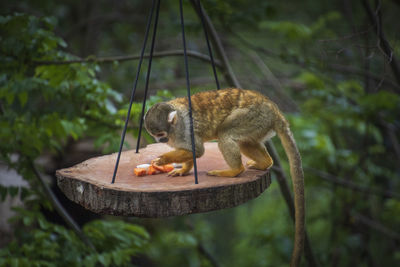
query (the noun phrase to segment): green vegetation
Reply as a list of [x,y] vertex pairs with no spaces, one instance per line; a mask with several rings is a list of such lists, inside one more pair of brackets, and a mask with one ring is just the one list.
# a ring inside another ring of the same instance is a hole
[[[83,232],[94,247],[89,246],[72,230],[51,220],[46,214],[55,208],[36,176],[31,163],[53,179],[55,168],[64,167],[65,158],[74,161],[70,148],[85,139],[93,145],[92,154],[117,152],[138,61],[118,58],[99,61],[103,57],[138,55],[142,43],[147,14],[151,3],[147,1],[22,1],[0,3],[0,163],[15,170],[29,183],[29,188],[0,185],[1,202],[9,195],[21,197],[24,206],[15,208],[16,214],[11,221],[14,231],[12,240],[0,249],[0,266],[123,266],[151,264],[157,266],[285,266],[289,261],[292,246],[293,224],[276,180],[262,196],[237,208],[176,218],[160,219],[115,218],[105,217],[81,225]],[[399,46],[398,15],[400,8],[398,1],[366,1],[309,1],[203,0],[203,4],[219,34],[238,80],[244,88],[260,90],[276,102],[287,115],[302,155],[306,178],[307,230],[316,259],[320,266],[396,266],[400,261],[400,99]],[[185,94],[183,58],[176,56],[153,59],[148,106],[160,101]],[[180,49],[181,45],[178,8],[178,1],[162,1],[158,34],[155,50],[159,52]],[[184,3],[188,49],[207,54],[201,25],[189,2]],[[190,57],[189,63],[193,92],[212,89],[215,85],[210,64]],[[131,137],[137,137],[147,62],[144,62],[128,132]],[[223,79],[224,69],[219,68],[219,77],[224,87],[233,86]],[[51,158],[56,167],[41,165],[42,158]],[[288,167],[281,147],[277,145],[283,166]],[[146,133],[142,145],[153,141]],[[305,257],[302,265],[309,266]]]

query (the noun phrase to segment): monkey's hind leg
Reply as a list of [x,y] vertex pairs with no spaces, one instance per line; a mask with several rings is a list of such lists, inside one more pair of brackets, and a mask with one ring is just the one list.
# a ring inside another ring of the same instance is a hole
[[183,176],[187,175],[192,168],[193,166],[193,160],[189,160],[191,161],[184,162],[181,169],[172,170],[172,171],[168,173],[168,176],[173,176],[171,177],[179,176]]
[[267,150],[264,145],[260,143],[248,142],[243,142],[239,145],[242,153],[250,159],[246,164],[249,168],[257,169],[261,170],[265,170],[272,166],[273,165],[273,161]]
[[236,142],[229,138],[219,138],[218,146],[225,160],[231,168],[226,170],[213,170],[208,172],[207,174],[213,176],[235,177],[244,171],[245,169],[242,163],[240,149]]

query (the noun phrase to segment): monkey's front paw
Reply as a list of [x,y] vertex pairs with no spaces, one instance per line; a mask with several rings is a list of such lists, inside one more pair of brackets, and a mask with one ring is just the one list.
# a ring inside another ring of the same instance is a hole
[[168,173],[168,176],[176,177],[177,176],[184,176],[188,174],[188,171],[181,169],[178,169],[174,170]]

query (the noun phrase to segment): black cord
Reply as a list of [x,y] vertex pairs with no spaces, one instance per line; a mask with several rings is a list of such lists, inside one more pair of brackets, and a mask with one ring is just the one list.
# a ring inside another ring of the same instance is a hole
[[144,115],[145,110],[148,91],[148,88],[151,70],[153,54],[156,36],[158,22],[160,5],[160,0],[157,1],[157,6],[155,19],[153,33],[151,47],[149,58],[149,63],[146,77],[145,90],[141,113],[139,130],[136,148],[136,153],[140,152],[139,151],[141,137],[142,127],[143,127]]
[[181,25],[182,31],[182,38],[184,54],[184,57],[186,76],[187,91],[188,97],[189,113],[190,123],[191,143],[192,147],[193,159],[194,168],[195,180],[195,184],[198,184],[198,177],[197,168],[196,157],[195,146],[194,131],[193,124],[192,109],[190,91],[189,71],[188,66],[188,60],[186,50],[186,44],[184,26],[183,10],[182,5],[182,0],[179,0],[180,14]]
[[208,36],[207,30],[204,19],[204,15],[202,6],[200,0],[197,0],[197,4],[198,12],[200,17],[204,32],[207,45],[210,58],[214,76],[216,83],[217,89],[220,89],[220,86],[216,70],[216,68],[212,51]]
[[124,128],[122,133],[121,140],[114,171],[112,179],[112,185],[114,183],[118,168],[119,165],[120,157],[126,133],[131,111],[132,105],[136,91],[138,80],[140,73],[142,63],[149,32],[150,27],[154,10],[156,0],[153,0],[153,1],[149,17],[147,23],[145,34],[139,62],[135,80],[131,95],[130,102]]

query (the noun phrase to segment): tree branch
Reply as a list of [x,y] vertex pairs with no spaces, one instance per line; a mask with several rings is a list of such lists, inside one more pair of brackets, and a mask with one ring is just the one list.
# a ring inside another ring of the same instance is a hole
[[379,46],[388,59],[390,65],[393,73],[396,79],[398,84],[400,85],[400,69],[396,59],[393,51],[385,35],[382,27],[381,18],[381,3],[382,2],[378,1],[378,5],[376,11],[374,12],[371,7],[368,0],[362,0],[363,5],[372,24],[374,28],[378,38],[378,48]]
[[355,221],[363,224],[391,238],[398,240],[400,240],[400,234],[388,228],[381,223],[372,219],[369,218],[361,214],[356,212],[352,212],[351,215],[355,220]]
[[[90,56],[84,59],[80,59],[60,61],[33,61],[37,65],[59,65],[79,63],[93,63],[91,62],[100,63],[112,63],[116,61],[119,62],[139,59],[141,57],[138,55],[130,55],[126,56],[120,56],[102,57],[98,57],[100,58]],[[173,50],[169,51],[158,52],[153,54],[153,58],[167,57],[174,56],[178,56],[183,55],[183,50]],[[187,55],[198,59],[203,61],[210,62],[210,57],[201,53],[192,50],[188,50]],[[220,61],[216,59],[215,64],[219,67],[223,67]],[[149,58],[149,54],[145,54],[143,58]]]
[[[206,258],[213,267],[219,267],[220,265],[214,256],[209,252],[207,250],[202,243],[198,237],[197,240],[197,246],[196,248],[201,255]],[[188,217],[186,221],[185,219],[185,223],[193,234],[195,232],[195,228],[193,224],[191,219]]]
[[220,266],[219,264],[213,256],[213,255],[208,252],[202,244],[202,243],[199,242],[197,246],[197,249],[201,255],[207,259],[211,265],[211,266],[215,267],[219,267]]
[[292,107],[294,111],[299,111],[299,108],[295,101],[287,95],[281,83],[277,77],[275,76],[267,65],[261,58],[255,50],[251,50],[253,51],[248,52],[248,54],[253,61],[258,67],[261,72],[272,85],[273,90],[275,91],[277,96],[288,106]]
[[94,251],[96,251],[95,247],[82,231],[78,225],[68,213],[56,197],[42,177],[38,171],[35,165],[31,159],[28,159],[28,160],[30,167],[42,186],[43,189],[46,195],[49,199],[58,213],[63,219],[66,223],[76,234],[86,245]]
[[362,76],[366,76],[374,80],[378,83],[384,83],[395,88],[398,92],[400,89],[400,85],[393,81],[384,77],[384,76],[377,75],[369,71],[364,70],[355,68],[354,67],[336,64],[329,64],[325,66],[328,70],[329,69],[342,72],[348,74],[350,73]]
[[[399,91],[400,91],[400,85],[393,81],[383,76],[374,74],[374,73],[352,67],[336,64],[329,64],[324,67],[332,70],[339,71],[346,74],[354,74],[362,76],[367,76],[373,80],[378,83],[383,83],[393,87]],[[276,58],[280,58],[279,54],[267,49],[255,45],[249,42],[244,38],[230,30],[228,31],[233,34],[239,41],[249,48],[255,51],[262,53],[267,56]],[[304,68],[305,66],[304,62],[301,62],[294,58],[289,62],[287,59],[286,62],[290,63],[290,62]],[[334,40],[320,40],[320,42],[333,41],[340,40],[339,38]],[[344,36],[343,39],[353,37],[351,36]],[[316,64],[315,61],[311,63]]]
[[390,191],[386,190],[382,190],[361,186],[346,179],[342,179],[337,177],[333,175],[313,168],[308,167],[307,170],[312,172],[324,180],[349,189],[365,194],[370,195],[372,194],[385,197],[392,198],[400,199],[400,194]]
[[400,144],[398,138],[397,138],[394,125],[390,123],[387,123],[381,118],[382,123],[386,129],[387,133],[392,144],[392,147],[397,157],[397,158],[399,165],[397,166],[400,166]]
[[[217,55],[222,61],[221,66],[224,71],[223,74],[226,81],[232,86],[237,88],[241,88],[241,86],[233,71],[224,49],[222,43],[216,30],[205,10],[203,8],[203,12],[204,22],[206,27],[209,34]],[[195,2],[195,0],[190,0],[191,3],[198,16],[200,16],[198,6]]]

